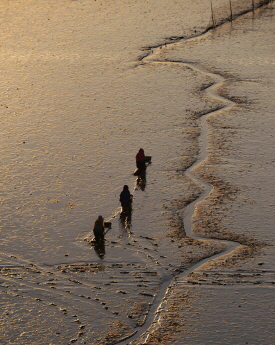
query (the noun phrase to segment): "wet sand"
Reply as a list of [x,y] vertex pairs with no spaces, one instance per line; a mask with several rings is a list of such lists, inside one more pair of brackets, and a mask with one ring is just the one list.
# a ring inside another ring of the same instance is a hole
[[[234,344],[238,343],[255,344],[272,344],[274,336],[274,302],[272,297],[275,283],[273,265],[274,259],[273,230],[272,219],[274,215],[273,208],[274,158],[271,147],[274,147],[274,113],[271,100],[274,89],[274,63],[271,52],[274,46],[272,37],[274,33],[270,29],[273,7],[266,11],[259,11],[256,16],[244,15],[231,24],[227,24],[202,38],[172,45],[172,49],[159,53],[158,61],[181,61],[197,68],[202,68],[203,73],[209,71],[223,76],[222,81],[216,88],[218,95],[228,101],[228,107],[205,115],[209,129],[208,138],[207,157],[193,169],[197,177],[212,186],[210,193],[196,204],[193,219],[193,230],[195,238],[223,239],[236,242],[236,246],[226,255],[204,262],[191,273],[180,275],[168,291],[153,324],[147,333],[135,343],[162,344],[203,344]],[[211,51],[208,57],[199,55],[204,45],[211,45]],[[254,58],[256,63],[252,73],[251,65]],[[243,61],[251,58],[249,63]],[[187,219],[186,226],[191,225]],[[253,51],[248,55],[249,48]]]
[[[237,301],[233,295],[228,296],[228,303],[222,304],[224,292],[216,289],[213,298],[207,286],[233,285],[242,283],[246,288],[254,283],[268,290],[275,281],[272,274],[273,250],[265,244],[273,241],[271,231],[272,190],[268,188],[271,179],[270,166],[272,151],[266,149],[266,140],[261,141],[261,137],[270,138],[274,114],[269,94],[275,88],[272,76],[265,74],[271,58],[269,52],[265,52],[266,65],[255,63],[263,69],[250,68],[257,56],[247,62],[247,55],[228,61],[224,58],[233,53],[220,50],[225,37],[235,36],[241,45],[258,32],[264,36],[255,38],[261,42],[270,41],[267,32],[256,27],[257,18],[247,20],[249,29],[236,26],[229,29],[217,28],[212,37],[200,40],[190,48],[179,45],[163,47],[160,59],[167,59],[165,64],[146,63],[132,59],[136,52],[133,47],[126,64],[130,69],[125,73],[116,74],[111,86],[102,79],[98,86],[103,85],[107,96],[96,107],[101,110],[106,124],[109,118],[102,105],[106,106],[108,95],[112,95],[117,109],[111,110],[117,117],[116,130],[123,124],[117,113],[123,109],[115,97],[125,83],[131,92],[131,101],[127,102],[129,95],[123,94],[128,113],[131,104],[134,119],[145,111],[151,126],[144,135],[144,127],[135,133],[131,127],[122,128],[114,147],[106,157],[110,161],[122,141],[129,144],[126,138],[130,136],[136,141],[141,132],[147,139],[150,132],[153,163],[148,169],[145,194],[131,175],[127,178],[134,187],[134,210],[130,228],[120,224],[116,204],[108,196],[114,185],[118,194],[121,181],[117,182],[110,164],[104,161],[103,171],[112,171],[111,183],[104,175],[104,183],[108,188],[102,192],[101,202],[112,217],[113,229],[108,234],[105,248],[101,248],[102,257],[83,240],[93,235],[88,230],[92,219],[102,208],[97,205],[98,199],[89,200],[91,190],[101,191],[102,185],[95,174],[88,189],[89,169],[85,165],[86,159],[93,159],[88,153],[90,143],[87,136],[85,147],[65,152],[72,164],[61,162],[57,171],[51,163],[47,172],[54,171],[47,178],[58,189],[49,191],[45,182],[43,198],[37,197],[38,189],[32,187],[25,199],[31,196],[35,199],[18,205],[24,212],[14,222],[6,220],[1,229],[5,235],[1,251],[2,304],[4,312],[1,327],[10,343],[61,343],[110,344],[135,333],[144,324],[144,332],[149,326],[158,307],[156,320],[147,342],[156,343],[156,335],[161,334],[163,343],[176,342],[175,335],[189,334],[188,343],[202,342],[205,332],[194,331],[195,327],[201,329],[200,321],[193,318],[190,324],[186,323],[186,303],[201,316],[201,305],[207,305],[207,320],[217,320],[231,301]],[[201,267],[193,266],[194,273],[186,277],[187,269],[203,258],[211,257],[226,248],[226,243],[187,238],[183,218],[186,212],[186,206],[203,192],[204,186],[198,181],[203,179],[215,187],[209,196],[197,206],[194,221],[196,234],[213,238],[226,238],[240,243],[234,254],[213,262],[208,261]],[[183,172],[196,161],[201,145],[201,116],[223,106],[223,100],[209,95],[207,88],[215,82],[215,74],[227,77],[217,91],[226,99],[231,99],[237,105],[232,109],[205,118],[208,124],[207,159],[195,172],[199,179],[195,182]],[[71,125],[62,111],[73,84],[61,95],[62,102],[57,103],[66,127],[74,134],[68,138],[81,147],[79,139],[86,135],[85,127],[89,122],[82,116],[76,129]],[[41,168],[35,162],[41,151],[36,148],[48,142],[44,136],[40,143],[24,143],[25,162],[33,167],[38,175]],[[139,47],[151,45],[152,33],[149,29],[135,44]],[[12,200],[2,205],[7,219],[12,219]],[[66,183],[58,178],[59,173],[71,169],[73,175],[66,175]],[[168,112],[173,120],[171,128],[164,121]],[[20,109],[20,104],[14,99],[6,105]],[[45,161],[57,161],[61,155],[51,155]],[[163,304],[160,304],[166,288],[172,282]],[[81,112],[90,109],[88,103],[82,102]],[[197,70],[196,65],[212,73],[208,75]],[[53,56],[42,54],[39,59],[51,60]],[[110,125],[102,143],[103,147],[113,124]],[[120,44],[111,46],[114,51],[121,49],[122,36]],[[219,52],[212,61],[208,51]],[[264,217],[264,226],[259,228],[259,216]],[[273,301],[267,291],[265,297],[269,304]],[[258,301],[258,311],[264,313],[262,303]],[[46,64],[36,81],[48,70]],[[119,76],[125,78],[121,84],[114,80]],[[75,54],[65,56],[75,63]],[[29,233],[22,231],[24,219]],[[242,317],[242,328],[250,321]],[[59,120],[51,122],[60,130]],[[266,313],[265,325],[269,327],[268,319],[270,314]],[[139,103],[140,96],[145,104],[144,110]],[[123,170],[133,170],[130,162]],[[171,202],[171,189],[177,192]],[[235,42],[230,41],[230,46],[240,48]],[[255,190],[255,175],[260,182]],[[195,67],[183,66],[185,60]],[[36,122],[29,121],[30,126],[34,130]],[[46,127],[48,135],[55,127]],[[65,140],[57,141],[65,149]],[[147,85],[140,94],[140,84]],[[264,107],[266,117],[259,117]],[[252,144],[254,139],[257,143],[258,152]],[[52,216],[58,219],[47,225]],[[46,158],[52,146],[47,145]],[[31,178],[34,170],[26,170]],[[268,341],[269,333],[260,342]],[[52,84],[44,84],[41,89],[45,89]],[[120,58],[120,54],[112,56],[115,60]],[[264,290],[254,288],[260,295]],[[103,128],[98,120],[99,133]],[[244,62],[238,68],[236,61]],[[206,287],[196,288],[205,282]],[[99,91],[93,97],[101,97]],[[37,105],[43,99],[38,96]],[[77,110],[74,103],[72,114]],[[79,88],[78,97],[84,89]],[[171,103],[164,105],[169,97]],[[169,168],[164,169],[164,160]],[[118,164],[113,170],[121,169]],[[23,138],[19,132],[18,141]],[[15,179],[20,176],[16,170]],[[70,72],[75,72],[71,65]],[[93,217],[89,213],[92,208]]]

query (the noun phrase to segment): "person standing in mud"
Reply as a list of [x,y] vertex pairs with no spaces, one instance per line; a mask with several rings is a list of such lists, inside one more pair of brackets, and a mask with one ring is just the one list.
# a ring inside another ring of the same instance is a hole
[[95,222],[93,230],[95,239],[96,242],[105,240],[104,239],[104,219],[100,214]]
[[141,147],[136,155],[136,167],[141,170],[145,170],[146,166],[145,161],[146,163],[145,158],[145,156],[144,151]]
[[120,201],[122,209],[122,212],[129,212],[130,210],[132,197],[129,190],[128,185],[124,185],[123,190],[120,194]]

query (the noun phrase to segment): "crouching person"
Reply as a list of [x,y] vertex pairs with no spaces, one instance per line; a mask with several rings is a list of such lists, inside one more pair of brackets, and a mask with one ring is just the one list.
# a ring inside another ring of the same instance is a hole
[[123,190],[120,194],[120,203],[121,201],[122,212],[127,213],[129,213],[131,211],[132,195],[131,195],[129,190],[128,185],[124,185]]
[[144,151],[141,147],[136,155],[136,167],[140,170],[145,170],[146,168],[146,159]]
[[104,220],[102,216],[98,216],[97,220],[95,221],[93,230],[94,234],[95,241],[98,242],[103,241],[104,239]]

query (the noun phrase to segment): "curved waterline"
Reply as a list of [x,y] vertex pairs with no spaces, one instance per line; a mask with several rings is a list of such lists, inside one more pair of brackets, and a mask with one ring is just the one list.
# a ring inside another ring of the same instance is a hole
[[[201,132],[200,136],[201,144],[199,156],[195,163],[186,170],[185,174],[203,187],[203,191],[199,197],[189,204],[186,208],[184,218],[184,227],[186,235],[193,239],[210,241],[214,243],[224,243],[227,248],[216,254],[212,255],[199,261],[188,269],[178,275],[176,279],[182,279],[190,273],[202,268],[206,264],[216,259],[234,252],[240,243],[226,240],[214,239],[197,235],[192,232],[192,219],[195,213],[196,208],[200,202],[206,198],[213,189],[213,186],[195,175],[195,171],[207,158],[207,152],[208,142],[207,138],[208,130],[207,119],[213,115],[231,108],[235,103],[219,95],[215,90],[226,80],[222,76],[205,70],[195,64],[179,61],[163,60],[165,61],[154,60],[154,56],[164,47],[173,46],[185,43],[192,40],[199,39],[208,34],[209,30],[201,34],[182,39],[176,42],[160,45],[151,49],[149,54],[140,61],[145,64],[181,64],[210,77],[216,79],[215,83],[205,90],[213,97],[224,103],[223,107],[205,114],[200,117],[201,123]],[[171,285],[174,281],[175,277],[163,281],[151,307],[148,315],[144,324],[136,329],[131,335],[117,342],[116,344],[124,345],[129,344],[140,337],[140,343],[145,344],[151,332],[159,326],[163,306],[166,302],[166,298],[167,292],[171,289]]]

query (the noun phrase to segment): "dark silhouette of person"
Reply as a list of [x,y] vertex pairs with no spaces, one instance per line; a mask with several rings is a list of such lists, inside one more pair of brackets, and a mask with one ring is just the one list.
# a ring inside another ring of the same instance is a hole
[[93,230],[95,239],[96,242],[100,242],[104,240],[104,220],[102,216],[100,216],[102,215],[98,216],[97,220],[95,221]]
[[120,201],[122,209],[122,212],[129,213],[131,209],[132,195],[131,195],[129,190],[128,185],[124,185],[123,190],[120,194]]
[[136,167],[141,170],[145,170],[146,168],[146,161],[144,151],[141,147],[136,155]]

